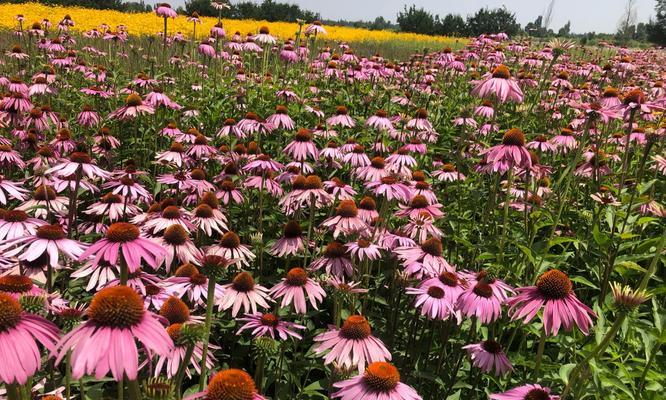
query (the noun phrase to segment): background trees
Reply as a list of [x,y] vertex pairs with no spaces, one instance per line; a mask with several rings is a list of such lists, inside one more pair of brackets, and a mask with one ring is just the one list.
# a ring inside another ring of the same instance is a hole
[[654,43],[666,46],[666,0],[657,0],[655,9],[656,13],[655,20],[651,20],[649,24],[646,27],[646,31],[648,39]]
[[512,35],[517,33],[520,29],[520,24],[516,23],[515,15],[504,8],[489,9],[485,8],[478,10],[475,14],[468,16],[465,21],[462,16],[454,14],[448,14],[443,18],[433,14],[422,8],[418,8],[414,5],[405,8],[397,14],[397,22],[401,31],[425,34],[434,34],[456,36],[479,35],[482,33],[495,33],[504,32]]
[[472,16],[467,18],[467,30],[469,34],[476,36],[485,33],[498,33],[503,32],[512,35],[517,34],[520,29],[520,24],[516,23],[515,14],[508,11],[505,7],[493,9],[483,8],[479,10]]
[[[392,30],[424,34],[462,37],[490,33],[504,32],[510,35],[524,34],[532,37],[543,38],[558,36],[578,39],[583,43],[596,40],[606,40],[622,45],[636,45],[649,42],[666,47],[666,0],[655,0],[655,16],[646,23],[637,21],[636,4],[637,0],[627,0],[615,34],[605,34],[592,32],[572,34],[570,20],[559,29],[550,27],[556,0],[551,0],[543,12],[533,21],[526,24],[522,30],[516,19],[515,14],[505,7],[492,9],[483,8],[466,17],[450,13],[442,17],[423,8],[418,8],[414,5],[406,5],[398,12],[395,23],[381,16],[369,21],[351,20],[323,20],[325,24],[359,27],[375,30]],[[309,22],[318,19],[322,19],[318,13],[303,9],[299,5],[282,2],[288,0],[264,0],[260,2],[253,2],[245,0],[224,11],[223,16],[227,18],[293,22],[299,19]],[[113,9],[129,12],[143,12],[152,10],[152,6],[140,0],[35,0],[43,3],[52,5],[77,6],[100,9]],[[204,16],[217,16],[218,12],[210,4],[211,0],[185,0],[185,6],[178,9],[179,13],[190,15],[195,12]],[[29,0],[0,0],[0,2],[22,3]]]

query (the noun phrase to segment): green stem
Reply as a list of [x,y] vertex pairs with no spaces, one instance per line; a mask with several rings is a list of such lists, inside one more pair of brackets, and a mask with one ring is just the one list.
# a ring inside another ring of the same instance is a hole
[[503,216],[502,233],[500,238],[499,249],[499,254],[498,258],[499,264],[502,264],[504,256],[504,249],[506,241],[507,231],[508,227],[509,209],[510,200],[511,196],[511,190],[513,182],[513,168],[510,168],[508,171],[506,194],[504,203]]
[[117,382],[117,399],[120,400],[124,400],[124,378],[121,378],[120,381]]
[[203,391],[206,381],[206,369],[207,371],[206,363],[208,351],[208,347],[210,336],[214,303],[213,298],[214,300],[215,281],[209,277],[208,286],[208,297],[205,322],[204,329],[204,335],[201,364],[201,371],[199,383],[199,391]]
[[19,385],[17,384],[6,384],[7,398],[9,400],[20,400],[20,396]]
[[66,358],[66,363],[65,367],[66,371],[65,380],[65,390],[66,398],[69,399],[71,398],[71,357],[72,353],[70,349],[67,353]]
[[139,386],[138,380],[128,380],[128,387],[129,399],[132,400],[142,400],[142,393]]
[[[306,246],[309,250],[310,244],[312,240],[312,232],[314,223],[315,207],[315,200],[314,195],[311,195],[310,202],[310,211],[308,229],[308,233],[307,237]],[[303,268],[307,268],[307,263],[308,257],[310,250],[304,252],[305,256],[304,261]],[[316,249],[311,249],[312,252],[316,251]]]
[[538,274],[549,250],[556,231],[561,219],[562,213],[567,200],[571,181],[573,177],[574,171],[580,160],[586,143],[589,136],[589,130],[592,121],[588,120],[585,125],[584,134],[577,148],[573,159],[565,171],[558,180],[556,186],[559,191],[563,191],[559,199],[559,203],[558,210],[555,218],[543,253],[539,263],[535,271],[536,274]]
[[192,344],[187,347],[186,352],[177,372],[174,383],[176,396],[178,400],[180,400],[182,396],[182,392],[181,388],[183,379],[184,379],[185,373],[190,362],[194,349],[194,344]]
[[278,375],[276,376],[275,383],[275,398],[278,399],[279,397],[280,381],[282,377],[283,365],[284,358],[285,354],[285,347],[284,343],[281,345],[281,349],[278,364]]
[[536,382],[540,376],[540,370],[542,362],[542,359],[545,348],[546,336],[546,332],[544,328],[541,333],[537,351],[535,367],[532,380]]
[[82,377],[80,380],[79,378],[79,386],[80,396],[82,400],[86,400],[85,387]]
[[663,251],[666,244],[666,229],[664,229],[659,243],[656,250],[655,255],[652,260],[650,264],[641,281],[637,290],[640,291],[645,290],[652,276],[656,271],[657,266],[660,260],[662,251]]
[[[585,359],[576,365],[569,376],[569,381],[564,390],[561,396],[561,400],[564,400],[571,390],[575,380],[580,372],[587,364],[591,360],[604,352],[606,348],[610,343],[620,328],[626,317],[626,313],[621,313],[611,328],[606,334],[602,340]],[[652,276],[656,270],[658,264],[663,250],[666,243],[666,228],[662,233],[661,238],[656,250],[655,254],[638,287],[635,291],[639,292],[645,290]]]
[[639,383],[635,392],[635,397],[640,399],[639,394],[643,392],[647,375],[651,367],[651,366],[660,350],[661,346],[662,345],[658,344],[654,346],[654,347],[645,366],[641,375]]
[[129,274],[127,264],[125,261],[123,256],[121,254],[120,259],[120,285],[122,285],[126,286],[127,284]]
[[626,316],[626,313],[622,313],[617,319],[611,328],[606,334],[602,340],[588,355],[585,359],[577,364],[571,372],[569,376],[569,380],[559,399],[564,400],[571,390],[576,380],[578,375],[588,362],[603,352],[619,330]]
[[257,389],[260,391],[263,385],[262,384],[263,380],[264,370],[266,360],[266,356],[262,354],[259,358],[257,362],[254,378],[255,384],[257,385]]

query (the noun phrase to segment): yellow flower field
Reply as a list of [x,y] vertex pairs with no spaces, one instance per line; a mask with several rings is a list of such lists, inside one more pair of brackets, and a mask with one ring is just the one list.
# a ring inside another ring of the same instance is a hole
[[[33,3],[26,4],[0,4],[0,27],[11,29],[17,27],[16,15],[21,14],[25,17],[24,27],[28,28],[34,22],[47,18],[55,25],[65,15],[69,14],[75,24],[74,30],[83,31],[95,28],[104,23],[112,27],[123,25],[127,26],[130,34],[139,35],[151,35],[163,30],[163,20],[152,13],[126,13],[109,10],[96,10],[77,7],[56,7]],[[457,38],[385,31],[373,31],[357,28],[333,26],[326,26],[328,33],[325,38],[329,40],[352,42],[369,41],[381,42],[398,41],[446,46],[455,45]],[[243,34],[250,33],[256,33],[261,26],[265,25],[269,27],[272,34],[283,39],[295,36],[299,26],[295,23],[258,21],[254,20],[225,20],[223,22],[228,35],[238,31]],[[186,16],[180,16],[174,20],[169,20],[168,29],[170,34],[179,31],[188,35],[192,35],[192,23],[188,22]],[[197,26],[197,35],[207,33],[218,20],[212,17],[202,17],[202,24]]]

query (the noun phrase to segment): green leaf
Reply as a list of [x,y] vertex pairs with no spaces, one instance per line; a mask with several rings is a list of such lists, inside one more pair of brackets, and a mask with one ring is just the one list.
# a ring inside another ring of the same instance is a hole
[[562,381],[564,384],[568,384],[569,380],[569,375],[572,370],[575,366],[577,364],[571,363],[569,364],[565,364],[560,367],[559,372],[559,376]]
[[462,390],[458,390],[458,391],[452,394],[445,399],[447,400],[459,400],[461,395]]
[[570,278],[572,280],[571,281],[583,284],[583,285],[596,289],[598,289],[598,286],[594,284],[587,279],[581,276],[575,276]]
[[515,245],[525,254],[530,262],[530,263],[535,264],[535,260],[531,250],[527,247],[516,243]]

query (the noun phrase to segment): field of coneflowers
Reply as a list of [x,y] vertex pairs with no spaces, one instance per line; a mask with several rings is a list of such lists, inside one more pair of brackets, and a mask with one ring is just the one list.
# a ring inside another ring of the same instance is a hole
[[2,6],[0,83],[0,397],[10,399],[192,399],[493,400],[664,399],[664,295],[666,135],[666,54],[663,50],[581,47],[556,39],[546,45],[517,41],[503,34],[481,35],[452,50],[446,44],[399,60],[354,52],[354,38],[314,21],[301,26],[222,21],[180,16],[163,4],[152,14],[120,18],[118,14],[31,6]]
[[[126,13],[110,10],[97,10],[75,7],[54,7],[36,3],[25,4],[0,4],[0,28],[12,29],[16,27],[15,15],[22,14],[27,25],[51,18],[55,24],[65,15],[69,15],[76,23],[71,29],[78,32],[97,29],[103,24],[112,29],[124,29],[131,35],[151,36],[163,31],[163,21],[152,13]],[[384,56],[402,55],[416,49],[450,47],[455,48],[462,47],[462,39],[439,36],[433,36],[409,33],[400,33],[388,31],[374,31],[358,28],[335,26],[329,26],[326,35],[319,38],[332,42],[354,42],[357,48],[370,50],[381,49],[387,52]],[[184,15],[180,15],[168,23],[168,35],[184,35],[190,38],[194,35],[199,39],[207,37],[214,26],[221,21],[225,30],[230,33],[256,34],[260,26],[269,25],[273,35],[284,40],[295,37],[299,30],[299,24],[295,23],[246,20],[221,19],[209,17],[199,17],[195,31],[192,19]]]

